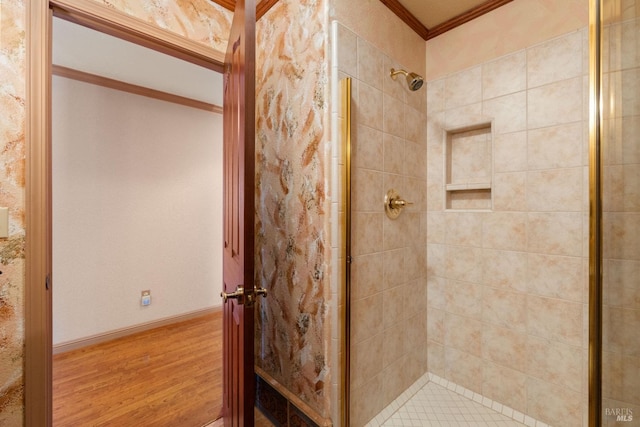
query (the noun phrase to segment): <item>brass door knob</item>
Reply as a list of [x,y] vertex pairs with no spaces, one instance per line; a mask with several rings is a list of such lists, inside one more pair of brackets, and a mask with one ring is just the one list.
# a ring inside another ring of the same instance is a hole
[[228,299],[237,299],[240,305],[244,303],[244,289],[242,285],[239,285],[236,290],[236,291],[229,293],[227,293],[223,291],[220,295],[222,298],[224,303],[226,303]]

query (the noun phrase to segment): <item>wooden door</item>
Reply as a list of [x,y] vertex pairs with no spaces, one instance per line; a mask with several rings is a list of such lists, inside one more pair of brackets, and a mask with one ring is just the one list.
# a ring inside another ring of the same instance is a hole
[[223,414],[225,426],[254,426],[255,385],[254,374],[254,310],[253,305],[256,295],[254,287],[254,238],[255,124],[255,0],[237,0],[225,61],[224,80],[224,236],[223,291],[224,305],[223,313],[224,343]]

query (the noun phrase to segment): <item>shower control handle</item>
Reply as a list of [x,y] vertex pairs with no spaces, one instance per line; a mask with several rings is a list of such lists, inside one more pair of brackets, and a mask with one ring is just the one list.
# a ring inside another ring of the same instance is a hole
[[414,203],[412,202],[408,202],[402,199],[393,199],[389,202],[392,208],[397,208],[399,209],[404,207],[408,205],[412,205]]
[[384,203],[386,215],[391,219],[396,219],[400,214],[403,208],[408,205],[412,205],[414,203],[404,200],[393,188],[386,193]]

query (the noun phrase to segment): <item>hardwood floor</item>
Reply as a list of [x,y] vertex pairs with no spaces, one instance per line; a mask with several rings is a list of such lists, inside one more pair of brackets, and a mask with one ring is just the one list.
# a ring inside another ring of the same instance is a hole
[[220,412],[222,403],[222,312],[213,314],[143,332],[115,340],[57,355],[53,359],[53,427],[82,426],[106,426],[201,427],[216,419]]

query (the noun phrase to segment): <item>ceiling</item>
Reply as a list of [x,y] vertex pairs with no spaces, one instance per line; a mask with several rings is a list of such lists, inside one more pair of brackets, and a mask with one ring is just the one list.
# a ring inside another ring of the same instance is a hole
[[399,3],[403,6],[427,28],[432,28],[437,26],[468,11],[476,8],[486,2],[486,0],[451,0],[447,1],[437,0],[399,0]]
[[427,40],[452,29],[514,0],[379,0],[384,4],[425,40]]
[[52,64],[99,76],[215,105],[222,105],[222,75],[219,73],[101,32],[59,18],[53,17]]
[[[384,4],[425,40],[432,38],[514,0],[379,0]],[[257,15],[258,19],[268,11],[279,0],[257,0]],[[233,11],[235,0],[211,0]]]

